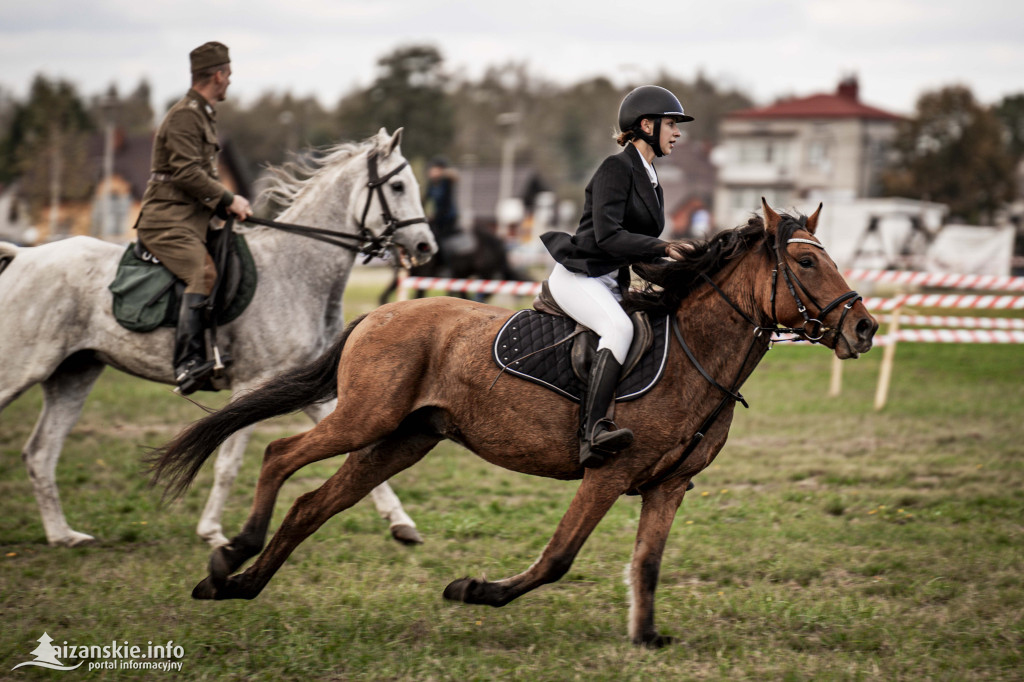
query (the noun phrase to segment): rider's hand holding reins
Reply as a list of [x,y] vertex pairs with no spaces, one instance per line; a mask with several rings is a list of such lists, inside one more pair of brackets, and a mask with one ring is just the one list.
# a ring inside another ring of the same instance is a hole
[[695,250],[693,244],[686,242],[673,242],[666,245],[666,256],[677,261],[682,261],[687,259]]
[[240,195],[235,195],[231,203],[227,209],[228,212],[243,221],[254,214],[249,202],[246,198]]

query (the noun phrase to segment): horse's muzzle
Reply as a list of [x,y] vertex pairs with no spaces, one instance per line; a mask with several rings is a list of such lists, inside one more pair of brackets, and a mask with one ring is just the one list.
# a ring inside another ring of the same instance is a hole
[[865,311],[860,317],[848,320],[839,334],[835,346],[836,356],[840,359],[853,359],[870,350],[873,345],[873,338],[878,328],[878,323],[876,319]]

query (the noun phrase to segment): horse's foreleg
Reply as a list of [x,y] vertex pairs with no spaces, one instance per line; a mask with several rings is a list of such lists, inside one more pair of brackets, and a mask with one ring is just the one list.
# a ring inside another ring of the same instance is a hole
[[629,636],[634,644],[657,648],[671,643],[672,638],[658,634],[654,624],[654,596],[666,540],[679,506],[684,496],[688,479],[678,479],[670,485],[666,484],[642,493],[642,507],[634,552],[628,574],[628,583],[630,591]]
[[104,364],[83,358],[71,358],[63,363],[49,378],[42,382],[44,398],[43,410],[23,451],[23,458],[32,483],[48,543],[55,546],[76,546],[95,540],[92,536],[72,530],[66,521],[60,501],[56,478],[56,468],[65,439],[77,421],[87,396],[104,368]]
[[[332,516],[352,506],[383,481],[417,462],[441,439],[436,435],[424,433],[400,433],[396,432],[375,445],[350,454],[339,470],[319,488],[298,498],[269,543],[256,562],[242,574],[228,578],[222,569],[227,565],[217,566],[217,552],[211,560],[211,575],[195,587],[193,597],[203,599],[253,598],[258,595],[295,548]],[[230,546],[217,551],[230,550]]]
[[[403,544],[422,544],[423,540],[417,530],[414,522],[405,511],[399,498],[393,491],[389,484],[385,481],[371,491],[371,498],[379,515],[389,523],[389,529],[393,538]],[[335,400],[327,403],[312,405],[304,410],[314,421],[318,423],[335,408]]]
[[454,581],[445,588],[443,595],[447,599],[469,603],[501,606],[539,586],[559,580],[570,568],[578,552],[593,530],[624,490],[620,487],[610,484],[592,470],[587,470],[583,481],[551,539],[536,562],[524,572],[511,578],[493,582],[478,579],[464,578]]
[[228,544],[228,539],[224,536],[221,520],[225,505],[242,463],[245,450],[256,425],[252,425],[237,432],[228,438],[219,449],[215,464],[215,476],[213,485],[205,507],[197,526],[197,534],[214,548]]

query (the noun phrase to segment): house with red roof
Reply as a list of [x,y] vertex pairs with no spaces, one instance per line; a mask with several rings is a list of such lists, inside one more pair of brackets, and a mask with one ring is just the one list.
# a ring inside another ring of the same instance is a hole
[[779,100],[770,106],[734,111],[723,120],[720,142],[712,157],[718,171],[715,189],[713,223],[718,230],[745,224],[752,212],[759,211],[763,195],[774,208],[794,208],[808,214],[819,201],[840,201],[879,196],[881,174],[901,117],[860,101],[858,79],[853,76],[842,79],[834,93]]

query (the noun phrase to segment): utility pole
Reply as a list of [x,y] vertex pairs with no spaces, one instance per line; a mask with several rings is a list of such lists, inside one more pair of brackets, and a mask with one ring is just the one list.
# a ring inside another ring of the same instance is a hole
[[61,134],[59,123],[55,121],[50,126],[51,162],[50,186],[49,233],[49,240],[52,241],[56,237],[59,223],[59,209],[61,190],[61,178],[63,161],[61,151]]

